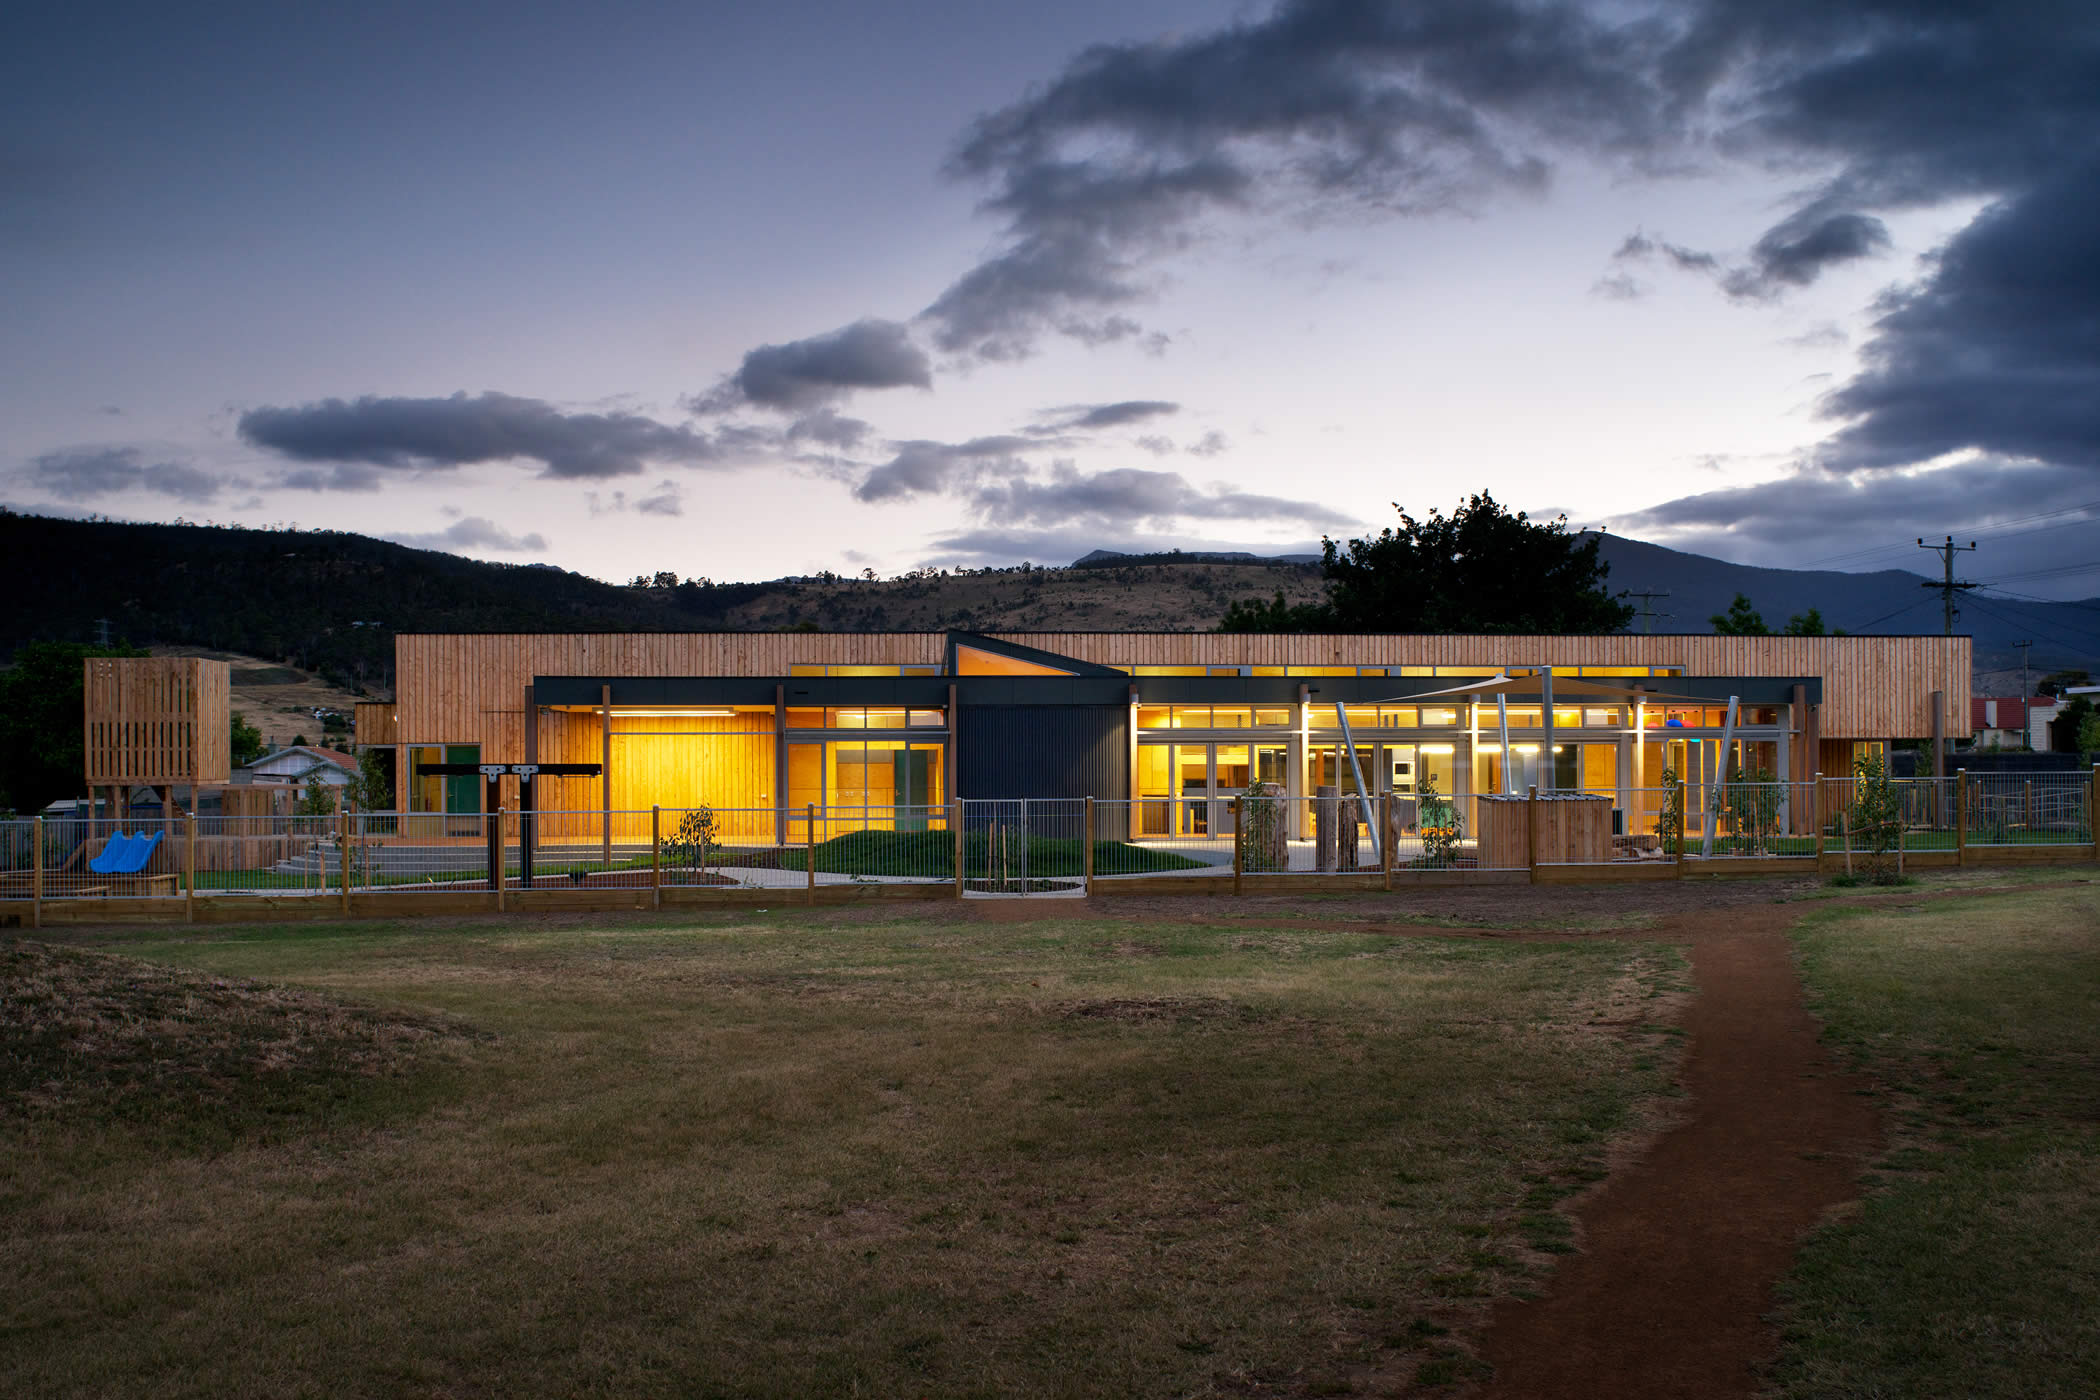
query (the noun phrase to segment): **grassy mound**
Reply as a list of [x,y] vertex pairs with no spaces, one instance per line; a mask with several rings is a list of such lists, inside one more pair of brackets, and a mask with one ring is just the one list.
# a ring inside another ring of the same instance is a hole
[[[954,878],[955,838],[951,832],[935,830],[915,832],[864,830],[840,835],[815,846],[816,869],[821,873]],[[1100,840],[1093,843],[1095,873],[1145,873],[1195,868],[1204,864],[1165,850],[1124,842]],[[1026,871],[1030,877],[1083,876],[1084,841],[1077,838],[1032,837],[1026,843]],[[963,838],[966,874],[983,874],[992,858],[987,835],[967,832]],[[998,858],[1016,878],[1024,867],[1019,841],[1002,840]],[[804,849],[787,848],[780,852],[780,869],[806,869]]]
[[399,1094],[432,1050],[464,1039],[463,1031],[439,1021],[345,1004],[316,993],[190,971],[118,956],[16,940],[0,949],[0,1118],[62,1119],[75,1124],[117,1120],[207,1139],[228,1139],[368,1109]]

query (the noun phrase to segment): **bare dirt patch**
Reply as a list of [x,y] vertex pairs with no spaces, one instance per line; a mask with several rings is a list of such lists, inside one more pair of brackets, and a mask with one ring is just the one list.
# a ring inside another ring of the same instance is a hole
[[1765,1320],[1801,1237],[1828,1211],[1858,1196],[1860,1171],[1880,1140],[1877,1119],[1858,1076],[1843,1074],[1818,1042],[1818,1025],[1805,1008],[1785,934],[1794,912],[1769,908],[1719,911],[1671,922],[1652,936],[1688,942],[1698,994],[1682,1020],[1689,1042],[1680,1080],[1689,1095],[1681,1120],[1632,1165],[1614,1173],[1575,1210],[1585,1249],[1562,1264],[1545,1299],[1499,1303],[1483,1350],[1496,1375],[1486,1395],[1546,1400],[1552,1397],[1738,1397],[1758,1392],[1757,1366],[1776,1352],[1777,1335]]

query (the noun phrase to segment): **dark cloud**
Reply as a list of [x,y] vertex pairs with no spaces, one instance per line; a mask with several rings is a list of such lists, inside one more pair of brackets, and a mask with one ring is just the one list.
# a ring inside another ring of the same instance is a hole
[[991,187],[984,208],[1004,221],[1005,247],[953,284],[925,313],[943,350],[995,360],[1025,355],[1044,330],[1086,338],[1132,333],[1127,310],[1153,290],[1149,260],[1188,246],[1208,214],[1278,203],[1420,212],[1453,208],[1495,188],[1537,188],[1547,176],[1546,148],[1576,142],[1603,154],[1647,154],[1669,143],[1668,97],[1656,80],[1671,28],[1643,15],[1618,23],[1571,3],[1523,5],[1487,0],[1294,0],[1262,19],[1175,41],[1096,46],[1082,53],[1043,89],[974,123],[950,164],[953,174]]
[[1929,470],[1865,470],[1842,475],[1807,467],[1778,480],[1690,495],[1611,520],[1612,531],[1699,553],[1791,567],[1859,555],[1863,545],[1894,544],[1893,555],[1878,556],[1870,567],[1919,568],[1930,556],[1911,556],[1904,548],[1914,537],[1986,531],[1994,524],[2082,506],[2090,507],[2083,518],[2037,530],[2030,526],[1972,562],[1979,579],[2016,569],[2094,561],[2093,532],[2100,527],[2095,477],[2091,471],[2026,462],[1977,460]]
[[628,413],[565,413],[544,401],[488,392],[475,397],[330,399],[296,407],[255,409],[241,415],[237,426],[241,439],[296,461],[325,464],[326,469],[290,472],[282,484],[310,489],[374,490],[389,472],[445,470],[494,461],[531,460],[542,463],[548,477],[597,479],[642,473],[651,464],[710,465],[721,461],[722,451],[705,434]]
[[1131,425],[1180,412],[1180,405],[1174,402],[1153,400],[1131,400],[1111,403],[1068,405],[1046,411],[1046,430],[1059,431],[1104,429]]
[[868,473],[853,492],[859,500],[871,503],[949,492],[995,464],[1019,470],[1018,454],[1042,446],[1038,441],[1018,436],[991,436],[954,444],[918,439],[895,444],[897,454]]
[[695,400],[691,406],[700,412],[725,412],[746,404],[806,414],[860,390],[905,387],[931,388],[931,365],[925,352],[911,341],[909,330],[897,322],[868,318],[822,335],[780,344],[763,345],[746,353],[738,371],[716,390]]
[[68,448],[36,456],[19,476],[25,483],[58,499],[68,501],[84,501],[129,492],[155,495],[190,504],[213,502],[228,485],[245,485],[235,478],[213,474],[180,462],[149,462],[137,448],[117,446]]
[[784,435],[785,440],[792,445],[807,441],[844,451],[856,448],[873,435],[872,425],[860,419],[843,416],[826,407],[797,419],[789,426]]
[[497,552],[501,553],[542,552],[548,548],[548,541],[538,533],[515,535],[483,517],[465,516],[441,532],[417,534],[397,534],[384,537],[415,548],[461,553]]
[[971,510],[982,518],[1005,525],[1064,525],[1080,522],[1103,525],[1164,524],[1183,519],[1285,522],[1316,528],[1337,528],[1355,523],[1348,516],[1317,503],[1194,485],[1179,473],[1125,468],[1088,473],[1060,462],[1044,477],[1012,476],[979,484],[968,497]]
[[2098,157],[1988,210],[1943,248],[1923,284],[1893,296],[1862,351],[1865,370],[1826,398],[1825,413],[1851,421],[1824,446],[1822,460],[1847,470],[1922,461],[1966,448],[2077,466],[2100,484],[2100,162]]
[[1891,245],[1885,224],[1877,218],[1854,212],[1829,213],[1812,207],[1769,230],[1752,249],[1752,266],[1731,271],[1723,280],[1724,290],[1739,298],[1768,298],[1786,286],[1804,286],[1813,282],[1826,268],[1883,252]]

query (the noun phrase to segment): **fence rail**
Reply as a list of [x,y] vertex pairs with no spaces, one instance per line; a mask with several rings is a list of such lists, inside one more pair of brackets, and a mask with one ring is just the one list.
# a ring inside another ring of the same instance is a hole
[[1581,866],[1648,867],[1661,875],[1685,866],[1896,853],[1972,862],[2063,858],[2093,846],[2100,771],[1871,780],[1847,777],[1800,781],[1498,795],[1385,794],[1368,803],[1331,789],[1308,799],[1261,786],[1188,820],[1174,799],[969,799],[940,804],[506,812],[433,820],[426,813],[158,816],[125,833],[84,817],[0,820],[0,902],[181,901],[201,897],[348,898],[364,894],[494,894],[561,889],[814,890],[840,886],[950,886],[957,896],[1079,894],[1098,884],[1166,877],[1230,877],[1239,889],[1289,876],[1372,875],[1393,882],[1428,872],[1519,872]]

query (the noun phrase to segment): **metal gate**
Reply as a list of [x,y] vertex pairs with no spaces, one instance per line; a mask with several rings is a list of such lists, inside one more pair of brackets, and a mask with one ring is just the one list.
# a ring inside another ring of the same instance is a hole
[[966,799],[961,802],[962,822],[959,844],[962,890],[965,897],[1084,897],[1086,869],[1085,799]]

